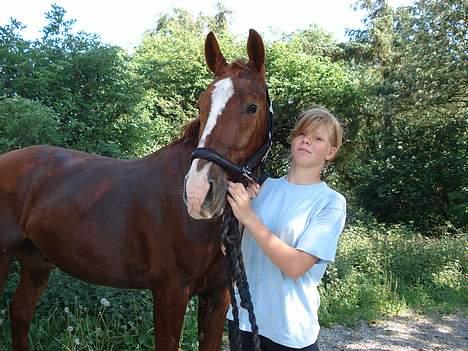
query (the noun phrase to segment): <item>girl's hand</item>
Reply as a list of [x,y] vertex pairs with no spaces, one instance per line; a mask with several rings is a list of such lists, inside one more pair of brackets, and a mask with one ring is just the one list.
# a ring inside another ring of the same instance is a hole
[[228,181],[228,194],[227,199],[233,211],[234,216],[238,219],[241,224],[245,225],[250,220],[255,217],[255,214],[251,207],[250,202],[251,196],[255,197],[258,192],[255,185],[249,186],[250,190],[246,189],[242,183],[235,183]]
[[247,192],[249,193],[250,199],[254,199],[258,194],[260,190],[260,185],[254,182],[250,182],[247,187]]

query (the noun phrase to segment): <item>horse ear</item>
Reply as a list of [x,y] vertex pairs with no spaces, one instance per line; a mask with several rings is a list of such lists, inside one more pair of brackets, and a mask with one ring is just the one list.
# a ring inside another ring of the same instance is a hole
[[205,59],[207,64],[209,68],[213,73],[217,74],[221,68],[225,66],[227,63],[220,49],[219,45],[213,32],[210,31],[207,36],[205,42]]
[[247,49],[249,60],[249,65],[253,65],[259,72],[263,71],[264,67],[265,55],[265,51],[263,41],[259,33],[252,29],[249,29],[249,35],[247,45]]

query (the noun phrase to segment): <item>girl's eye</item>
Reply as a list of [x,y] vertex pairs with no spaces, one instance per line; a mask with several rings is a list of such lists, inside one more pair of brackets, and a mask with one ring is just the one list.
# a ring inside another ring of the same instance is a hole
[[253,104],[252,104],[248,106],[247,111],[248,113],[252,114],[256,112],[258,108],[257,105]]

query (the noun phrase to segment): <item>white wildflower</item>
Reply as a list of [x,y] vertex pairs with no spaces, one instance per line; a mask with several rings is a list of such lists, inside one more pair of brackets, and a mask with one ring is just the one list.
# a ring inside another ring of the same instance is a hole
[[67,329],[67,331],[71,333],[74,329],[73,326],[68,326]]
[[65,313],[68,314],[69,314],[70,310],[69,311],[69,307],[65,307],[64,310]]
[[80,345],[80,341],[79,338],[75,338],[74,342],[76,346],[77,345]]
[[107,299],[103,298],[100,300],[101,305],[106,306],[104,307],[109,307],[110,305],[110,303]]

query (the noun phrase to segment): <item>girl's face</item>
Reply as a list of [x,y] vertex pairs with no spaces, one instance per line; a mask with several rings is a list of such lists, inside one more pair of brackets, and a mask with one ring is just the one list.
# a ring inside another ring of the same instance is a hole
[[336,147],[331,146],[329,135],[325,127],[320,126],[308,133],[304,132],[292,139],[291,152],[292,159],[296,166],[307,167],[311,167],[315,168],[318,167],[322,168],[327,160],[332,159],[336,152]]

